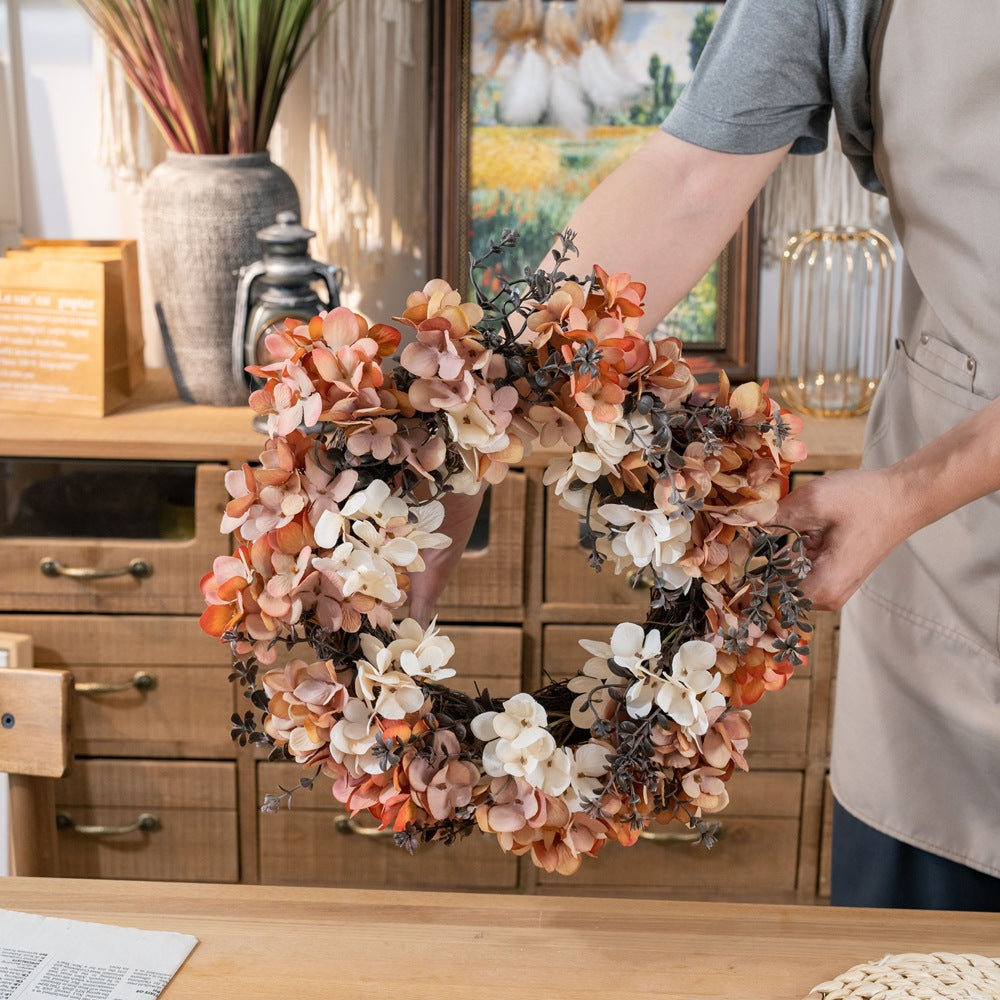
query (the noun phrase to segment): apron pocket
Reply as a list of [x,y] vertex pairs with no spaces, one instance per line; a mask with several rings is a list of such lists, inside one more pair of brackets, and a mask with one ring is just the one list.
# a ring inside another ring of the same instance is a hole
[[[962,508],[915,533],[874,570],[863,588],[881,597],[884,607],[896,607],[904,617],[909,615],[966,645],[966,655],[975,650],[994,661],[990,669],[995,683],[999,648],[1000,576],[997,569],[1000,534],[1000,493],[994,493]],[[975,369],[968,366],[969,357],[936,338],[930,337],[910,354],[902,345],[895,354],[898,371],[880,400],[879,425],[866,452],[865,467],[886,467],[910,454],[988,404],[989,400],[972,392],[971,381]],[[948,483],[934,483],[934,489],[948,489]]]
[[970,355],[927,331],[923,331],[920,336],[913,354],[914,362],[929,371],[938,375],[947,382],[972,394],[977,361]]

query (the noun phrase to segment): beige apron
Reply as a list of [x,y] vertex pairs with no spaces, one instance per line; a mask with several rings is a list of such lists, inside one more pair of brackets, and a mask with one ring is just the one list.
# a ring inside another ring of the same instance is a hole
[[[870,416],[863,466],[884,467],[935,437],[1000,394],[1000,1],[968,0],[958,5],[934,0],[886,0],[872,70],[877,172],[887,188],[905,259],[899,340]],[[879,566],[843,612],[831,782],[838,800],[860,820],[900,840],[1000,877],[1000,494],[993,494],[918,532]]]

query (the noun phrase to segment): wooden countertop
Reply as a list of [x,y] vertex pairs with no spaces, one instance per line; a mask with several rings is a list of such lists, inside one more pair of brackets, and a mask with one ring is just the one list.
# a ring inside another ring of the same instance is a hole
[[163,994],[169,1000],[268,996],[350,998],[366,996],[458,1000],[536,1000],[547,996],[563,1000],[638,1000],[803,1000],[815,985],[833,978],[860,962],[876,960],[888,953],[940,951],[1000,955],[1000,914],[964,914],[660,901],[350,890],[261,886],[0,878],[0,906],[7,909],[194,935],[201,941]]
[[[99,458],[219,461],[234,466],[257,459],[265,439],[251,427],[251,412],[248,407],[213,407],[180,403],[168,372],[154,369],[138,392],[124,408],[101,419],[75,416],[41,418],[33,414],[0,413],[0,456],[23,457]],[[806,417],[803,435],[810,456],[796,467],[799,472],[855,467],[859,463],[865,417],[819,419]],[[545,465],[552,452],[541,449],[525,462],[531,466]]]

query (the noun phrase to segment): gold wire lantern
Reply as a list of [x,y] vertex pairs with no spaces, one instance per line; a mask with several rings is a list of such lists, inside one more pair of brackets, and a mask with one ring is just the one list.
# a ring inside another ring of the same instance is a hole
[[786,403],[794,410],[818,416],[849,416],[867,412],[888,359],[892,322],[895,253],[889,240],[876,230],[847,227],[826,227],[802,232],[787,242],[781,258],[778,361],[778,387]]

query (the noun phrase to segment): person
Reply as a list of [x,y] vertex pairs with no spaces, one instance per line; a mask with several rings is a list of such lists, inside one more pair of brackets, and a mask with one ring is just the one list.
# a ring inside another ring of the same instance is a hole
[[[813,567],[803,586],[817,609],[843,610],[831,770],[835,800],[832,887],[834,904],[945,909],[1000,910],[1000,431],[1000,56],[1000,6],[993,0],[972,0],[959,8],[927,0],[728,0],[693,78],[659,132],[590,194],[570,221],[583,265],[633,273],[647,282],[647,331],[693,286],[721,250],[784,155],[823,150],[833,112],[843,148],[863,184],[886,193],[904,255],[898,338],[868,418],[862,468],[827,474],[792,492],[783,502],[779,520],[803,534]],[[414,582],[413,609],[427,617],[474,520],[477,499],[449,498],[449,523],[459,542]]]

